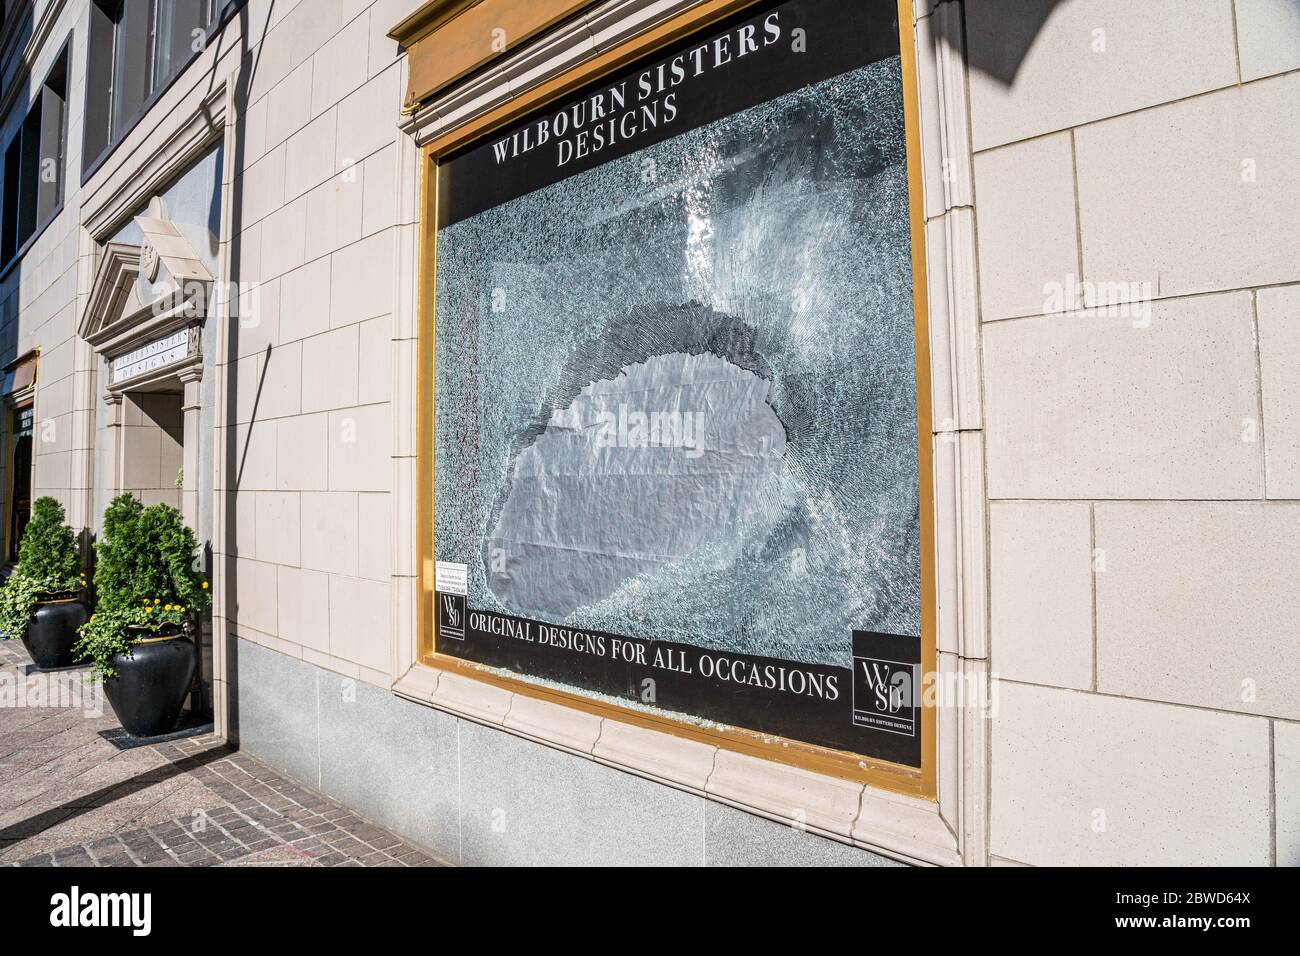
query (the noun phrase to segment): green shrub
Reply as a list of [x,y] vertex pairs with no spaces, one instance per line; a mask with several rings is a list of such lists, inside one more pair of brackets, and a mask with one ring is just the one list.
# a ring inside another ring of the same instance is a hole
[[39,598],[42,594],[79,591],[86,585],[81,569],[81,559],[74,532],[64,524],[65,514],[63,506],[54,498],[42,497],[33,502],[31,518],[25,529],[20,543],[18,568],[0,590],[0,633],[7,638],[20,638],[25,631]]
[[185,526],[178,511],[164,504],[145,507],[129,493],[114,498],[105,513],[103,533],[96,546],[97,561],[94,579],[97,598],[95,612],[82,628],[75,650],[79,660],[89,660],[95,672],[105,677],[114,676],[113,657],[118,654],[128,655],[137,640],[155,635],[167,628],[192,628],[196,615],[210,607],[208,583],[196,569],[197,543],[194,533]]
[[[35,580],[46,582],[53,586],[62,587],[69,581],[78,582],[82,571],[81,557],[74,532],[66,525],[64,508],[56,499],[47,496],[39,498],[33,503],[31,518],[24,531],[19,548],[19,567],[22,573]],[[81,584],[75,583],[73,589],[79,588]]]

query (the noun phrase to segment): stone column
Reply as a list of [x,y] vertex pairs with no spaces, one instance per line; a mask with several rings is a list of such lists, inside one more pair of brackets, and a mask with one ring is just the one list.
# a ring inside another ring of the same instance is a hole
[[106,412],[106,424],[111,468],[112,484],[108,498],[115,497],[124,487],[123,469],[124,465],[124,394],[113,392],[105,392],[103,396]]
[[190,528],[197,529],[198,515],[198,491],[200,434],[201,384],[203,370],[200,364],[179,371],[178,376],[184,387],[182,410],[183,416],[183,456],[182,460],[183,476],[181,511],[185,522]]
[[[178,371],[177,376],[184,386],[182,409],[183,420],[182,485],[182,516],[186,525],[198,532],[198,497],[201,432],[201,386],[203,367],[199,363]],[[190,709],[193,714],[209,714],[213,706],[213,646],[211,616],[206,613],[201,620],[196,641],[200,652],[200,662],[190,700]],[[191,332],[192,337],[198,333]]]

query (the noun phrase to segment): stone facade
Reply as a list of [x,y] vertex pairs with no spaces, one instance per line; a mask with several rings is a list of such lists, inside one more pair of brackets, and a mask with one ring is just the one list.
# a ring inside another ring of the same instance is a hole
[[[1283,807],[1300,782],[1282,756],[1296,719],[1297,602],[1286,571],[1299,518],[1287,474],[1298,437],[1293,427],[1295,347],[1285,370],[1276,356],[1300,318],[1292,292],[1300,267],[1286,252],[1300,237],[1294,174],[1300,37],[1295,5],[1265,0],[1127,4],[1097,0],[1056,5],[1010,87],[979,68],[996,57],[1013,3],[966,3],[991,525],[991,647],[1002,707],[992,726],[990,854],[1025,863],[1297,864]],[[1051,293],[1076,280],[1085,292],[1074,304]]]
[[[5,23],[3,143],[26,116],[32,78],[44,77],[70,37],[63,207],[0,276],[0,357],[8,363],[38,348],[32,493],[60,498],[74,527],[93,529],[110,492],[128,486],[187,501],[210,556],[216,602],[211,663],[218,727],[254,755],[453,863],[884,863],[887,856],[926,862],[1300,864],[1295,808],[1300,805],[1300,605],[1295,585],[1300,519],[1300,18],[1291,0],[915,0],[933,380],[940,667],[991,693],[993,717],[968,722],[941,710],[938,812],[861,788],[778,799],[768,772],[725,754],[677,752],[506,697],[496,705],[413,671],[416,607],[414,414],[419,232],[418,124],[402,114],[408,57],[387,34],[418,0],[249,0],[238,4],[99,166],[82,172],[89,0],[37,0],[27,22]],[[128,396],[125,486],[105,457],[110,426],[103,355],[79,334],[106,245],[216,148],[215,296],[202,338],[202,377],[183,393],[207,449],[176,448],[181,401],[150,417]],[[622,16],[665,16],[692,4],[609,3]],[[452,93],[438,123],[470,108],[468,95]],[[929,828],[943,832],[944,853],[917,850]],[[130,451],[151,441],[165,461]],[[560,69],[535,53],[537,76]]]

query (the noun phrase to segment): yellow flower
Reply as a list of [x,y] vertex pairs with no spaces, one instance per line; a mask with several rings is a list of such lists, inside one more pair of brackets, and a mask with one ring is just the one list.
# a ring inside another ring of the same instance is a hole
[[172,609],[172,604],[168,604],[164,606],[164,610],[167,611],[171,611]]
[[153,609],[152,607],[148,606],[146,606],[145,611],[146,609],[146,613],[151,613]]
[[154,604],[157,605],[161,603],[160,599],[155,598],[154,600]]
[[203,581],[201,585],[202,589],[206,590],[210,587],[207,581]]
[[184,606],[177,606],[177,611],[182,612],[186,611],[185,610]]

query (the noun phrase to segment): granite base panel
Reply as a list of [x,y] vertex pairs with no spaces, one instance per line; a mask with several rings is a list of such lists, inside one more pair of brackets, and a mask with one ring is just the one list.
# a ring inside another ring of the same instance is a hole
[[832,841],[417,703],[244,640],[234,640],[235,731],[239,747],[344,804],[372,822],[387,827],[444,860],[463,865],[775,865],[892,866],[894,860]]

